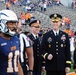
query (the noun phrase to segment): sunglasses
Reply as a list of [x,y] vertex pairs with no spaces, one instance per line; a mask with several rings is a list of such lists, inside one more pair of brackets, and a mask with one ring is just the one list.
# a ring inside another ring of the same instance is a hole
[[58,23],[60,21],[51,21],[54,23]]
[[31,27],[40,28],[40,26],[39,26],[33,26]]

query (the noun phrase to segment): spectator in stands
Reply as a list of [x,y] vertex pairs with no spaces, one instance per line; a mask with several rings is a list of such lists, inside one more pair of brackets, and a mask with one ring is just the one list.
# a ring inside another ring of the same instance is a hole
[[56,0],[56,4],[59,6],[61,4],[60,0]]
[[25,20],[26,24],[30,23],[31,15],[31,13],[29,11],[25,13]]
[[35,7],[34,3],[30,2],[32,3],[30,3],[31,11],[35,11]]
[[43,5],[44,13],[47,9],[47,2],[44,2]]
[[41,13],[43,10],[43,2],[41,0],[39,4],[40,9]]
[[30,4],[31,1],[29,0],[27,0],[27,4]]
[[65,24],[69,29],[70,27],[71,20],[68,18],[67,17],[63,17],[63,22],[65,22]]
[[63,31],[69,35],[71,35],[71,32],[69,28],[67,28]]
[[22,25],[25,25],[25,13],[21,12],[20,15],[20,17]]
[[9,0],[7,3],[6,1],[6,9],[8,9],[9,11],[11,4]]

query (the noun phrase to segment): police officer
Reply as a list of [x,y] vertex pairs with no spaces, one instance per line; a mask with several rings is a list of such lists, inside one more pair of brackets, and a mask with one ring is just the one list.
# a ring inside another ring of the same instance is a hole
[[41,48],[43,52],[43,56],[46,62],[45,66],[46,72],[47,75],[66,75],[66,73],[68,73],[70,71],[71,63],[70,46],[69,39],[68,34],[67,34],[59,29],[60,28],[62,16],[61,15],[56,13],[57,14],[54,14],[50,15],[51,22],[52,28],[52,30],[44,34],[42,41],[42,48]]
[[38,36],[39,38],[38,34],[40,30],[40,22],[41,24],[40,20],[35,20],[31,21],[32,22],[28,25],[30,26],[30,31],[31,33],[28,37],[32,40],[33,44],[33,48],[34,56],[34,62],[33,75],[41,75],[42,65],[42,59],[40,46],[40,42]]

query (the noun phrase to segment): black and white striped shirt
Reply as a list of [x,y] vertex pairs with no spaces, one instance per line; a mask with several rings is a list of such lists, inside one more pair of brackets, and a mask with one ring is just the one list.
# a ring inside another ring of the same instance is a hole
[[23,33],[22,32],[19,36],[20,42],[20,59],[21,63],[23,63],[25,59],[25,48],[28,48],[32,46],[32,43],[30,39]]

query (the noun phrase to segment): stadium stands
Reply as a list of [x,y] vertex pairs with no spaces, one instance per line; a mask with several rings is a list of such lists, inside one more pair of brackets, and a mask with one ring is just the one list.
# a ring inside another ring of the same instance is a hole
[[[50,22],[49,15],[56,12],[57,13],[61,14],[63,16],[70,18],[71,22],[71,29],[74,29],[75,31],[76,25],[75,27],[76,15],[76,10],[74,10],[70,8],[64,6],[60,6],[54,5],[52,7],[48,7],[47,9],[48,10],[44,12],[40,12],[38,7],[36,7],[36,11],[34,12],[34,16],[38,19],[40,19],[42,23],[41,22],[41,26],[47,29],[47,28],[51,27],[50,24]],[[20,12],[24,12],[23,7],[24,9],[24,6],[12,5],[11,5],[10,9],[14,11],[17,15],[19,18]],[[0,8],[1,6],[0,10],[5,9],[6,9],[6,4],[2,2],[0,2]],[[34,1],[35,0],[33,0],[33,1]],[[65,28],[65,27],[64,26],[64,28]]]

